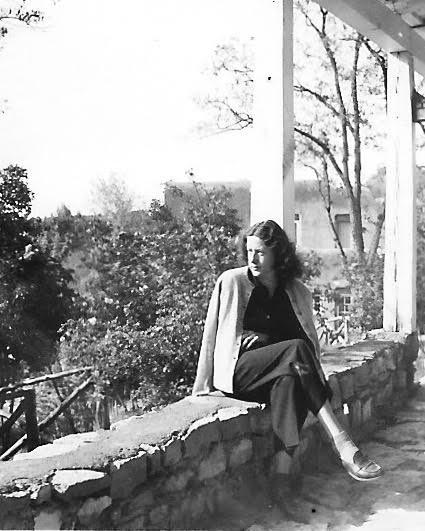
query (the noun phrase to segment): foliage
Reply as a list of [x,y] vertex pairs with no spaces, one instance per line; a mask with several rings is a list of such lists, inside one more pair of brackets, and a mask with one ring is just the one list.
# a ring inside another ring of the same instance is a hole
[[92,194],[93,203],[96,209],[104,218],[110,222],[115,229],[120,230],[132,230],[132,213],[135,208],[135,201],[134,194],[128,187],[123,179],[112,173],[108,178],[99,178],[93,183]]
[[50,253],[50,249],[38,241],[40,229],[38,221],[30,219],[32,194],[28,186],[26,170],[15,166],[10,166],[0,172],[0,310],[2,317],[0,324],[0,365],[2,380],[19,376],[25,364],[34,370],[40,369],[54,354],[58,328],[71,316],[74,302],[74,293],[68,286],[71,276]]
[[350,259],[345,269],[345,275],[349,282],[351,290],[352,304],[350,314],[350,326],[361,330],[362,331],[382,328],[383,306],[383,281],[384,259],[383,255],[378,255],[375,260],[372,266],[362,263],[360,263],[353,259]]
[[219,131],[241,130],[252,125],[253,121],[252,115],[253,99],[253,93],[252,89],[254,72],[253,65],[253,52],[249,43],[244,43],[234,37],[229,43],[219,45],[215,47],[212,63],[207,73],[213,80],[210,93],[198,99],[198,104],[208,111],[209,117],[199,125],[199,130],[204,134],[210,134]]
[[[375,133],[382,130],[381,124],[385,109],[387,68],[385,55],[371,42],[344,24],[326,10],[309,0],[299,0],[294,4],[295,33],[294,57],[296,154],[298,163],[310,168],[317,180],[318,188],[328,218],[329,226],[342,259],[345,277],[357,283],[353,287],[354,307],[357,303],[356,286],[366,284],[368,271],[372,271],[375,261],[379,262],[378,250],[384,219],[384,211],[379,211],[376,220],[369,219],[368,214],[364,209],[362,159],[364,146],[376,146],[383,140]],[[238,62],[234,52],[249,47],[249,42],[236,48],[232,45],[219,47],[214,58],[213,71],[216,79],[227,80],[227,83],[218,84],[217,97],[204,100],[204,105],[209,112],[215,111],[217,132],[250,126],[253,122],[252,110],[252,54],[239,51]],[[343,190],[348,201],[355,255],[354,259],[347,254],[340,241],[333,210],[335,190]],[[365,314],[360,320],[363,324],[380,321],[379,314],[373,318],[368,314],[367,305],[359,292],[358,305],[364,308]],[[369,248],[365,248],[366,219],[374,226]],[[229,95],[225,98],[219,91],[220,86],[228,89]],[[237,97],[240,93],[240,87],[244,87],[245,100]],[[359,264],[353,273],[352,261]],[[380,294],[376,292],[374,300],[379,300]],[[233,85],[228,81],[233,74]]]
[[10,0],[0,7],[0,38],[6,37],[10,31],[11,27],[11,24],[16,23],[20,24],[31,25],[40,21],[42,17],[42,12],[35,6],[36,2],[31,2],[27,0]]
[[194,184],[196,196],[187,195],[175,188],[173,192],[183,198],[186,208],[183,216],[177,220],[167,208],[154,201],[149,212],[149,231],[112,233],[106,243],[97,247],[98,257],[95,265],[98,275],[91,285],[84,316],[70,321],[63,327],[60,348],[60,357],[64,365],[92,364],[97,368],[104,391],[117,398],[142,397],[147,408],[186,395],[193,382],[207,304],[215,281],[219,273],[237,264],[235,238],[239,230],[235,210],[228,206],[229,193],[223,189],[208,190],[200,184]]
[[315,278],[320,277],[323,264],[323,259],[314,251],[310,250],[299,253],[303,267],[303,275],[302,280],[308,284],[311,280]]

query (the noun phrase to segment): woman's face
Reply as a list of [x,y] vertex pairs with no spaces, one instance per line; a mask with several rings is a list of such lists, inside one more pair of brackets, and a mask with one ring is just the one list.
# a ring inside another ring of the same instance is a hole
[[247,236],[247,256],[248,266],[253,276],[260,279],[269,276],[274,273],[274,254],[272,248],[266,246],[263,240],[255,236]]

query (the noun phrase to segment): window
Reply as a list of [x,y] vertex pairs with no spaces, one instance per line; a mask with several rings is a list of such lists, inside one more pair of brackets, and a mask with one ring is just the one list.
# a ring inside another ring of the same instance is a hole
[[340,241],[343,248],[351,248],[351,231],[350,214],[335,214],[335,227]]
[[347,315],[350,313],[351,305],[351,295],[349,294],[341,294],[340,299],[338,302],[337,307],[337,314],[342,316],[343,315]]
[[295,227],[295,244],[297,245],[301,245],[301,218],[299,213],[295,213],[294,219]]

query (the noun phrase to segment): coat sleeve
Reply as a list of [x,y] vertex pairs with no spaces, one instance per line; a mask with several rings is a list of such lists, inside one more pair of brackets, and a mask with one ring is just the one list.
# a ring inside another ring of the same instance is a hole
[[221,283],[221,279],[219,279],[215,286],[210,300],[206,318],[200,352],[198,361],[197,372],[192,392],[193,395],[204,395],[213,391],[213,377],[214,357],[218,320],[220,305]]

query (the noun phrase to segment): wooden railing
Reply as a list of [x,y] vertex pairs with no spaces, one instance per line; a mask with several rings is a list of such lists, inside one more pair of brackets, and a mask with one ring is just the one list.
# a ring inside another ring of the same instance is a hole
[[[65,411],[88,386],[94,383],[92,374],[79,385],[52,411],[39,423],[37,419],[36,400],[36,393],[34,387],[38,384],[48,381],[55,382],[56,380],[80,373],[87,373],[92,371],[92,367],[84,367],[53,374],[49,374],[42,376],[30,379],[4,387],[0,387],[0,403],[13,402],[17,398],[22,398],[17,407],[8,413],[4,409],[0,411],[0,439],[2,442],[2,455],[0,455],[0,461],[8,460],[25,446],[30,451],[40,445],[40,433],[53,423],[59,415]],[[25,429],[26,433],[19,439],[14,444],[10,445],[10,440],[11,428],[22,415],[25,415]],[[107,420],[102,427],[109,428]]]
[[326,318],[316,313],[316,328],[320,343],[327,345],[331,345],[335,343],[339,343],[345,346],[349,343],[349,316],[337,316],[330,318]]

